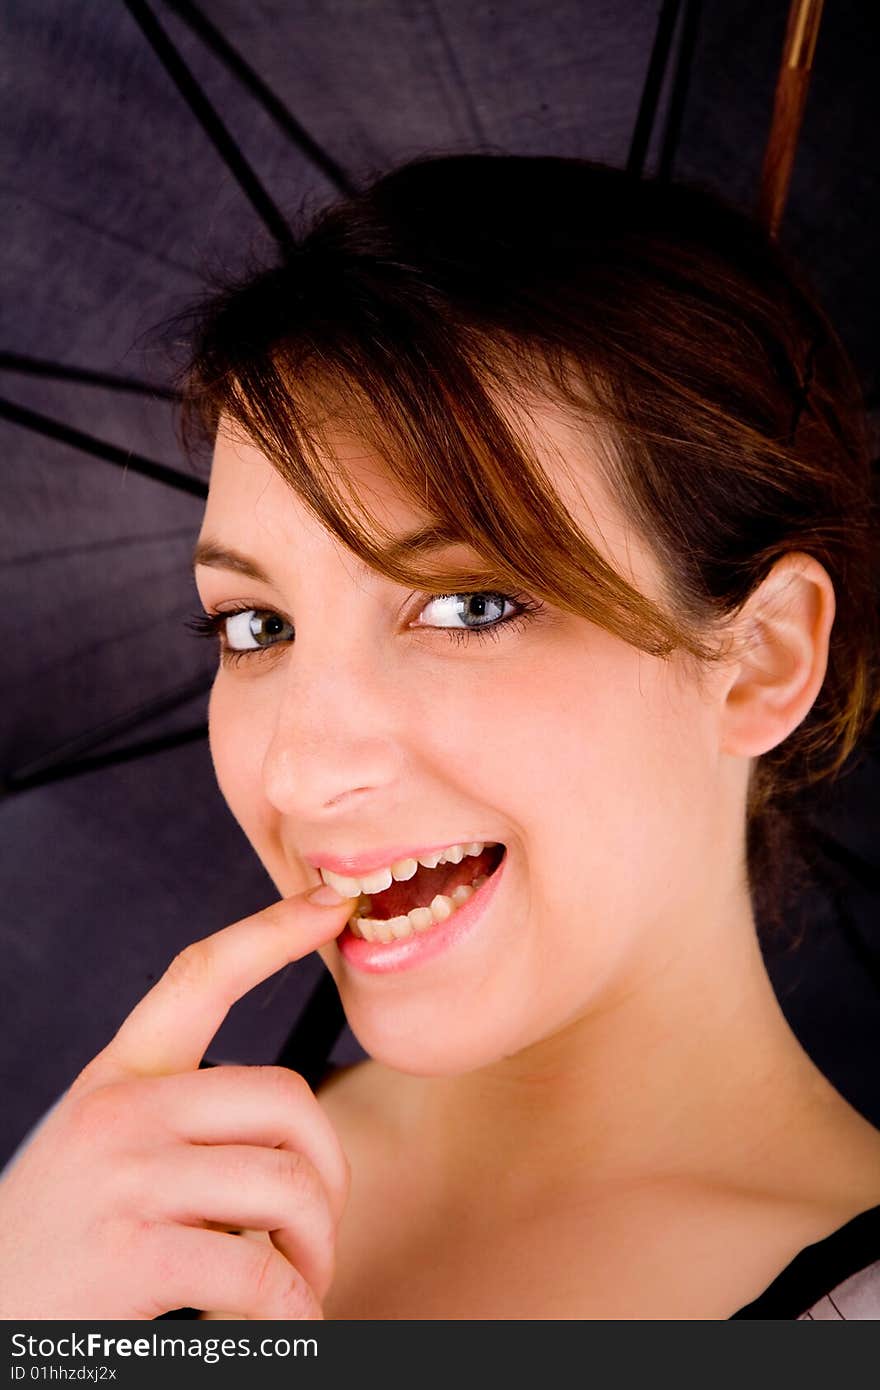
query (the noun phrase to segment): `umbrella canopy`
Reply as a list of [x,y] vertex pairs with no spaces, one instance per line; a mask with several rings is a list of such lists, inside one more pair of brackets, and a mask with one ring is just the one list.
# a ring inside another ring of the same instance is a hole
[[[6,1086],[0,1162],[122,1020],[179,948],[270,902],[276,892],[223,803],[213,777],[204,729],[214,659],[184,625],[198,605],[189,567],[206,487],[208,461],[187,463],[177,443],[171,379],[175,345],[155,332],[220,273],[272,255],[291,213],[317,207],[402,159],[433,150],[571,154],[706,183],[743,204],[756,203],[789,7],[787,0],[631,1],[625,7],[573,0],[480,7],[458,0],[214,1],[202,11],[188,2],[21,0],[8,6],[5,221],[8,285],[3,335],[2,692],[4,1029],[2,1069]],[[838,0],[824,17],[781,236],[806,265],[856,362],[873,411],[879,402],[873,234],[880,212],[873,68],[880,19],[855,0]],[[810,902],[813,926],[797,955],[769,946],[768,965],[793,1026],[841,1091],[880,1124],[880,1085],[862,1062],[879,1044],[877,743],[852,775],[816,803],[842,887]],[[236,1005],[208,1054],[213,1058],[313,1065],[305,1041],[329,1047],[341,1023],[319,958],[301,961]],[[362,1055],[347,1029],[333,1052],[340,1061]]]

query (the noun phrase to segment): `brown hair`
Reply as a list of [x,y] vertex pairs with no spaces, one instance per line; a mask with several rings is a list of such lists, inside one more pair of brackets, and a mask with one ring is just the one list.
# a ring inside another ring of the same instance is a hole
[[[876,594],[878,551],[869,444],[860,387],[846,351],[800,271],[749,214],[700,186],[656,182],[581,159],[480,154],[428,157],[406,163],[304,222],[280,262],[218,285],[192,309],[191,354],[183,373],[182,440],[190,455],[214,434],[222,410],[243,428],[319,519],[365,562],[399,583],[442,589],[449,576],[418,552],[396,550],[327,448],[326,421],[365,441],[383,458],[402,492],[431,522],[429,534],[468,539],[486,559],[486,568],[454,576],[457,589],[512,586],[591,620],[652,655],[687,652],[697,664],[721,659],[713,633],[733,616],[781,556],[796,549],[815,556],[831,576],[837,600],[826,679],[807,717],[787,739],[755,762],[747,810],[749,879],[759,920],[780,922],[796,867],[796,793],[841,771],[880,707]],[[526,438],[500,403],[527,410],[534,393],[562,404],[584,427],[614,497],[661,561],[668,603],[655,605],[616,574],[576,525]]]

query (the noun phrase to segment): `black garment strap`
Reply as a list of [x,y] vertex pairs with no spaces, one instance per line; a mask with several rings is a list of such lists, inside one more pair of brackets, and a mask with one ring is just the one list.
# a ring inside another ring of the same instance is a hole
[[791,1320],[797,1318],[841,1283],[880,1259],[880,1204],[858,1215],[827,1237],[804,1248],[757,1298],[731,1315],[731,1319]]

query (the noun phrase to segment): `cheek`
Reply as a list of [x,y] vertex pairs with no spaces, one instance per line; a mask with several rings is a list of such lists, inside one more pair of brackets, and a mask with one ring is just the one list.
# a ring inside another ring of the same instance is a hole
[[262,787],[262,769],[271,728],[267,712],[262,716],[255,696],[245,699],[234,689],[234,682],[225,680],[219,672],[211,692],[208,710],[209,743],[216,779],[221,792],[231,812],[251,842],[256,845],[265,833],[267,807]]
[[505,742],[508,777],[527,847],[529,878],[548,907],[550,919],[571,920],[570,906],[593,904],[606,920],[643,911],[647,895],[656,894],[658,902],[674,895],[681,873],[707,838],[714,790],[710,715],[692,688],[679,686],[669,666],[614,641],[597,638],[589,643],[589,660],[581,654],[549,664],[516,687],[522,714],[509,717]]

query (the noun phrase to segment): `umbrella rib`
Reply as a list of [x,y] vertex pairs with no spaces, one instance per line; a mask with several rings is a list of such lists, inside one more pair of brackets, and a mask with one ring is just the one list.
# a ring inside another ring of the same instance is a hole
[[178,51],[144,0],[122,0],[126,6],[194,116],[283,252],[287,250],[292,240],[291,230],[279,209],[265,189]]
[[[78,659],[92,658],[107,649],[118,645],[132,636],[131,625],[122,632],[111,632],[86,644],[82,643],[76,648]],[[162,613],[148,622],[142,622],[138,629],[138,637],[142,639],[146,633],[158,630],[168,631],[173,618],[178,618],[185,612],[191,616],[191,606],[188,602],[185,608],[181,607],[174,608],[170,613]],[[53,656],[47,661],[37,666],[32,666],[29,673],[31,677],[52,677],[58,666],[58,658]],[[185,620],[174,624],[177,633],[182,636],[187,636],[192,641],[199,640],[198,636],[185,630]],[[150,574],[153,578],[166,577],[168,573],[179,575],[179,567],[176,563],[171,570],[164,572],[155,568],[151,569]],[[142,586],[143,580],[139,578],[133,581]],[[145,706],[138,706],[137,710],[143,710]],[[150,707],[146,706],[149,714]]]
[[0,180],[0,190],[7,191],[17,199],[24,200],[52,213],[54,219],[71,222],[76,227],[83,228],[93,236],[137,252],[139,256],[175,271],[184,272],[189,278],[198,276],[199,272],[196,268],[111,230],[69,209],[46,197],[40,197],[31,189],[22,189],[13,184]]
[[268,85],[206,16],[189,0],[166,0],[167,7],[192,29],[201,40],[229,69],[276,123],[282,131],[340,192],[351,196],[357,189],[348,174],[337,162],[314,138]]
[[155,533],[126,535],[98,540],[92,540],[66,546],[18,554],[0,559],[0,570],[17,567],[27,564],[40,564],[48,560],[56,560],[79,554],[95,555],[103,551],[125,547],[129,548],[162,543],[183,537],[192,537],[192,525]]
[[663,0],[656,31],[626,166],[627,173],[641,178],[652,134],[655,118],[681,2],[681,0]]
[[824,0],[791,0],[780,68],[778,73],[771,124],[762,167],[757,209],[759,219],[774,239],[778,236],[787,199],[805,108],[823,10]]
[[100,459],[189,493],[203,499],[207,497],[208,485],[200,480],[163,464],[121,448],[63,423],[53,418],[0,398],[0,416],[35,432],[69,445]]
[[153,385],[135,378],[70,365],[17,353],[0,351],[0,369],[38,377],[69,381],[178,402],[181,398],[181,393],[163,385]]
[[30,785],[35,778],[39,781],[52,778],[57,768],[81,768],[86,764],[80,754],[91,754],[98,757],[113,757],[115,753],[124,754],[126,749],[112,750],[104,754],[94,754],[94,750],[110,740],[135,730],[147,720],[172,712],[209,691],[216,673],[212,671],[208,677],[202,675],[182,686],[151,699],[142,701],[113,718],[106,720],[10,773],[6,785],[16,788],[25,781]]
[[484,143],[486,138],[475,103],[472,99],[462,68],[442,16],[435,0],[428,0],[428,10],[447,60],[448,65],[458,89],[459,98],[466,112],[472,132],[477,142]]
[[675,71],[659,161],[658,174],[660,181],[667,182],[671,177],[681,131],[702,9],[702,0],[685,0],[680,43],[677,54]]
[[72,763],[58,764],[43,771],[29,775],[12,774],[6,779],[2,795],[7,795],[31,790],[37,787],[66,780],[111,766],[121,764],[168,750],[207,737],[208,731],[207,723],[189,729],[169,734],[102,755],[97,755]]

